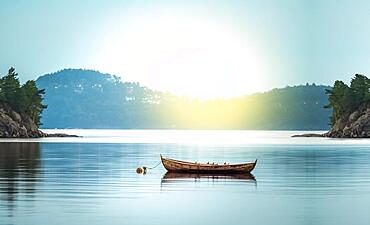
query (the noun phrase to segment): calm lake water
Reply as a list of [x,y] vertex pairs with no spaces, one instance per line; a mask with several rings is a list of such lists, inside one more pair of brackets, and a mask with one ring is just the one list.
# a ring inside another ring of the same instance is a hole
[[[60,132],[84,135],[84,138],[58,138],[25,140],[2,139],[0,145],[0,224],[47,224],[64,225],[127,224],[134,225],[159,224],[164,225],[191,224],[195,225],[242,224],[275,224],[287,225],[310,224],[370,224],[370,140],[358,139],[345,140],[317,138],[289,138],[293,134],[302,132],[262,131],[143,131],[103,130],[64,130]],[[139,166],[155,166],[159,161],[159,154],[173,158],[202,162],[246,162],[258,159],[258,164],[253,173],[254,177],[221,177],[184,175],[180,176],[168,174],[161,165],[144,175],[136,174],[135,169]]]

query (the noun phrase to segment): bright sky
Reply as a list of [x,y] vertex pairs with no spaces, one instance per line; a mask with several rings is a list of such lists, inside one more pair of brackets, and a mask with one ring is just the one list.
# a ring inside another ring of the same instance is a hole
[[273,88],[306,83],[331,84],[338,78],[347,81],[356,73],[370,74],[370,5],[367,1],[295,0],[284,1],[272,0],[209,1],[191,0],[177,1],[173,0],[141,1],[90,1],[62,0],[58,1],[26,0],[0,0],[0,70],[3,75],[10,66],[14,66],[21,76],[21,80],[34,79],[41,75],[65,68],[80,68],[93,69],[122,76],[124,81],[137,81],[151,88],[199,98],[228,97],[268,90]]

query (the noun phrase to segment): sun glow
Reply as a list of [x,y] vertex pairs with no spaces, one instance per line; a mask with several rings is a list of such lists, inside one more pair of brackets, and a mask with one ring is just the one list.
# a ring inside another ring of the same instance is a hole
[[241,34],[224,26],[202,18],[184,16],[165,13],[153,13],[149,14],[132,16],[123,20],[122,24],[110,29],[107,33],[106,40],[103,40],[97,55],[96,66],[100,70],[121,75],[124,80],[135,81],[154,89],[204,99],[236,96],[262,90],[266,85],[265,67],[253,44],[243,39]]

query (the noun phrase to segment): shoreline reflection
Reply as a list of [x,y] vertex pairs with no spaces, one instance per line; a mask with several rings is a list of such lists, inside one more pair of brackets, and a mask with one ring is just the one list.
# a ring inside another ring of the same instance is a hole
[[8,216],[12,216],[12,212],[15,207],[15,203],[20,193],[26,194],[23,196],[33,197],[36,192],[36,184],[40,178],[39,174],[40,164],[40,148],[39,143],[0,143],[0,203],[8,209]]

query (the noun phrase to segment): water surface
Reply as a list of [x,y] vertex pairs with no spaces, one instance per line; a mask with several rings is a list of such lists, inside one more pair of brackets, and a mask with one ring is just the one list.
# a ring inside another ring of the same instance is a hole
[[[370,205],[370,140],[347,140],[316,138],[289,138],[293,132],[267,131],[176,131],[66,130],[67,133],[84,134],[83,138],[28,139],[24,140],[3,139],[0,145],[0,224],[136,224],[140,225],[151,224],[175,225],[180,224],[280,224],[284,225],[309,224],[368,224],[370,220],[368,209]],[[232,163],[253,161],[258,157],[258,164],[251,177],[180,175],[168,174],[161,165],[144,175],[135,174],[136,167],[144,165],[153,166],[159,162],[159,154],[178,159],[202,162]]]

